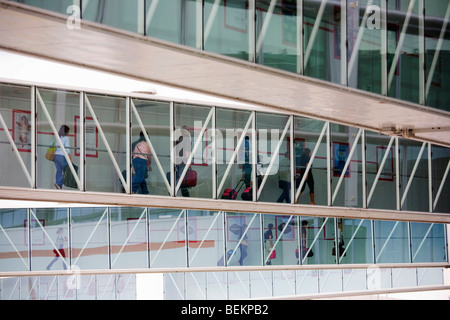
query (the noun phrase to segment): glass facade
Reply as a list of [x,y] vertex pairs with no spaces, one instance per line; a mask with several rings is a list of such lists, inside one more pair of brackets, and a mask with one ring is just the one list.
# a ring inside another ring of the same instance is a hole
[[[450,183],[449,169],[450,157],[448,148],[397,137],[391,137],[361,129],[298,116],[250,111],[204,105],[160,101],[121,96],[116,96],[5,84],[0,84],[1,129],[0,186],[90,192],[118,193],[183,197],[273,203],[283,203],[351,208],[446,213],[450,213],[450,199],[444,196],[449,193]],[[46,158],[51,149],[56,149],[53,162]]]
[[230,212],[130,207],[75,207],[64,208],[0,209],[0,272],[56,270],[72,270],[169,268],[276,266],[356,264],[370,265],[380,263],[447,263],[445,224],[417,223],[374,220],[348,219]]
[[19,2],[78,17],[124,30],[284,70],[377,94],[449,111],[449,52],[450,30],[447,26],[450,16],[450,1],[380,0],[362,0],[355,2],[336,0],[309,1],[305,0],[224,0],[218,1],[170,0],[129,0],[126,5],[122,1],[110,0],[37,1],[15,0]]
[[[307,299],[317,294],[333,292],[338,293],[352,293],[369,289],[378,289],[378,290],[420,286],[438,286],[443,284],[442,267],[428,268],[380,268],[373,267],[365,269],[349,269],[297,270],[249,271],[231,271],[183,273],[123,274],[61,276],[41,276],[0,279],[0,300],[141,300],[146,299],[159,300],[217,300],[252,299],[273,297],[280,298],[290,295],[302,295]],[[151,295],[142,293],[142,288],[146,286],[154,289]],[[270,314],[266,305],[260,305],[260,314],[265,313]]]

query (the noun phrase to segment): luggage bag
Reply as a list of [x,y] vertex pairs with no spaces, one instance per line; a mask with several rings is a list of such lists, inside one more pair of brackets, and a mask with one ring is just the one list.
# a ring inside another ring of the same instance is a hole
[[[225,191],[223,193],[221,198],[224,199],[229,199],[234,200],[236,199],[238,194],[240,190],[244,184],[244,182],[243,181],[239,181],[235,188],[233,189],[225,189]],[[238,190],[237,189],[237,188],[241,182],[242,182],[242,185],[240,186]]]

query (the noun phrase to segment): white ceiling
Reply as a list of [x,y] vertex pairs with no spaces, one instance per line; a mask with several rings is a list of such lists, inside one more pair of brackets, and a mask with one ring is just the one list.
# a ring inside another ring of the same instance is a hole
[[323,119],[378,131],[386,127],[392,127],[396,129],[416,129],[416,138],[450,147],[450,113],[359,91],[234,59],[122,31],[85,21],[81,25],[81,29],[70,30],[66,24],[66,16],[20,5],[10,1],[0,1],[0,48],[88,68],[105,71],[139,80],[210,95],[281,111]]

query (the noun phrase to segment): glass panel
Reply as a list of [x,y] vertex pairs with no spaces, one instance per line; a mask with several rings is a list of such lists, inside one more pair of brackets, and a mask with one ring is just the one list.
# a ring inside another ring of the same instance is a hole
[[193,267],[198,266],[216,266],[220,264],[223,265],[224,246],[223,231],[224,226],[223,221],[225,212],[202,211],[188,210],[188,221],[189,265]]
[[204,36],[204,49],[208,51],[217,53],[253,62],[252,49],[253,44],[249,39],[253,32],[251,28],[252,24],[250,20],[251,15],[249,11],[249,0],[204,0],[204,16],[203,20]]
[[185,273],[164,273],[164,300],[185,300]]
[[118,0],[110,0],[106,1],[102,0],[92,0],[88,1],[82,1],[82,17],[87,20],[134,32],[139,33],[143,33],[144,21],[144,4],[143,0],[131,0],[126,2]]
[[[258,201],[272,202],[283,201],[280,197],[280,194],[290,193],[290,190],[284,191],[286,188],[280,193],[280,171],[283,170],[283,188],[286,185],[290,186],[290,157],[288,153],[289,148],[288,146],[290,138],[290,131],[289,116],[272,115],[261,113],[257,113],[256,122],[257,136],[258,140],[257,147],[257,164],[256,169],[257,173],[258,193],[259,194]],[[290,202],[290,196],[287,200],[284,195],[284,200]],[[280,164],[283,166],[281,169]],[[264,185],[262,184],[265,179]]]
[[[450,149],[432,145],[432,179],[433,201],[433,208],[434,212],[450,213],[450,197],[446,196],[450,194]],[[447,173],[446,179],[444,180],[445,175],[446,171]]]
[[343,291],[347,291],[366,290],[367,288],[367,274],[365,269],[343,269]]
[[304,217],[301,217],[301,230],[300,252],[302,252],[300,263],[305,265],[318,264],[336,264],[336,257],[332,255],[333,248],[335,245],[335,218]]
[[[211,148],[211,131],[213,118],[211,108],[189,105],[175,104],[175,129],[174,133],[175,147],[175,157],[174,161],[175,167],[175,180],[177,185],[184,171],[186,172],[176,196],[204,198],[212,198],[212,170],[210,158]],[[189,167],[186,166],[192,153],[192,160]],[[203,127],[207,128],[201,137]],[[198,140],[198,142],[196,151],[194,149]]]
[[438,224],[416,223],[411,223],[412,259],[412,263],[421,262],[446,262],[447,260],[446,242],[445,235],[445,225]]
[[339,292],[343,290],[342,284],[343,282],[342,275],[343,277],[343,270],[339,270],[329,269],[327,270],[319,270],[319,291],[320,293],[329,292]]
[[[333,205],[337,206],[354,207],[362,207],[363,200],[362,189],[362,164],[361,160],[362,156],[361,138],[358,139],[359,130],[355,128],[333,124],[331,126],[332,134],[332,148],[331,152],[332,160],[332,185]],[[351,153],[355,143],[357,144],[352,155]],[[349,161],[347,168],[344,173],[345,165]],[[343,175],[341,184],[338,183]]]
[[[145,130],[152,145],[155,150],[156,154],[150,154],[150,163],[145,161],[143,165],[139,166],[139,163],[133,163],[141,161],[140,159],[132,160],[134,168],[136,175],[132,175],[132,181],[136,182],[133,186],[132,191],[140,194],[169,195],[169,190],[163,179],[171,176],[166,173],[170,171],[170,150],[171,146],[170,137],[170,104],[165,102],[150,101],[142,100],[133,100],[138,116],[132,109],[132,139],[131,152],[136,155],[140,152],[134,152],[137,144],[141,141],[146,141],[145,136],[140,134],[143,132],[138,122],[142,122]],[[159,169],[157,162],[161,163],[162,173]],[[140,167],[144,170],[137,172],[136,169]],[[141,178],[137,175],[141,172]],[[141,156],[137,156],[136,158],[142,158]],[[133,154],[131,158],[135,158]],[[168,182],[170,186],[170,178]],[[150,150],[150,145],[147,149]]]
[[[78,189],[77,181],[69,178],[72,174],[71,167],[67,164],[71,161],[74,169],[77,173],[78,178],[80,178],[79,166],[80,164],[80,97],[78,93],[56,90],[37,89],[44,103],[42,104],[38,98],[37,107],[37,157],[42,160],[37,162],[37,184],[38,188],[53,189]],[[45,157],[47,150],[55,144],[56,148],[54,161],[48,161]],[[56,138],[54,130],[56,130],[70,159],[66,158],[64,152]],[[46,118],[48,113],[51,119]]]
[[251,296],[252,288],[251,284],[250,271],[237,271],[235,272],[229,272],[228,275],[229,293],[229,297],[232,297],[237,300],[242,299],[249,299]]
[[250,285],[251,298],[255,299],[256,298],[271,297],[273,294],[273,271],[271,270],[265,271],[267,270],[258,271],[254,272],[250,271],[250,277],[251,287]]
[[28,218],[27,209],[8,209],[0,209],[0,271],[4,272],[9,271],[29,271],[29,255],[28,251],[29,247]]
[[448,103],[450,99],[450,66],[448,63],[450,56],[449,46],[450,42],[450,29],[448,26],[450,15],[450,1],[425,1],[425,11],[426,9],[425,26],[426,70],[425,74],[426,80],[426,105],[449,111],[450,107]]
[[75,0],[60,0],[56,1],[52,0],[14,0],[14,1],[41,8],[44,9],[53,11],[64,14],[67,14],[67,11],[68,7],[74,4],[76,5],[79,2]]
[[256,0],[256,19],[257,23],[256,40],[256,51],[257,63],[293,72],[300,72],[300,46],[298,42],[300,30],[298,29],[297,4],[297,0],[278,0],[270,1]]
[[[122,170],[126,170],[126,107],[125,98],[91,95],[86,95],[86,122],[85,126],[86,152],[86,190],[90,191],[113,192],[123,192],[123,187],[119,175],[123,175]],[[94,120],[95,118],[99,121],[100,129],[96,124]]]
[[[325,122],[301,117],[295,117],[294,145],[295,171],[295,193],[300,195],[295,199],[295,203],[326,205],[328,204],[327,193],[327,153],[326,130],[320,142],[319,139],[324,128]],[[308,175],[304,178],[307,166],[310,161],[317,144],[319,144],[316,154],[312,162]],[[303,179],[305,179],[303,185],[300,186]],[[304,194],[303,198],[301,194]]]
[[[260,216],[259,214],[242,213],[227,213],[226,220],[226,224],[227,228],[226,232],[227,242],[227,258],[226,265],[232,266],[237,265],[245,266],[254,265],[261,265],[261,239]],[[218,265],[223,265],[223,263],[218,263]]]
[[408,222],[382,221],[374,221],[375,235],[375,263],[405,263],[410,262],[408,227]]
[[108,208],[99,208],[72,208],[71,210],[72,264],[82,269],[104,269],[109,268],[109,253],[108,230]]
[[206,297],[207,292],[206,283],[206,273],[200,272],[198,273],[186,273],[185,277],[186,299],[189,300],[206,300],[207,296]]
[[[242,194],[251,184],[251,176],[252,166],[251,162],[252,156],[252,121],[253,117],[251,112],[216,108],[216,151],[217,173],[217,188],[218,198],[231,200],[242,199]],[[238,149],[238,144],[241,138],[242,141]],[[241,137],[245,133],[245,137]]]
[[426,144],[424,148],[422,143],[410,140],[403,139],[399,139],[400,145],[400,174],[401,196],[401,210],[418,211],[429,211],[428,164],[428,148]]
[[304,15],[304,59],[305,75],[316,78],[336,83],[342,83],[341,70],[341,6],[335,1],[305,1],[303,9]]
[[[150,267],[156,268],[161,267],[186,267],[187,263],[187,239],[186,232],[187,228],[186,219],[186,210],[166,209],[149,209],[150,219]],[[190,233],[192,229],[188,229]]]
[[420,47],[419,26],[419,9],[420,1],[410,0],[401,0],[397,1],[389,1],[387,13],[388,41],[388,96],[417,103],[420,103],[420,92],[423,87],[420,77]]
[[[373,132],[367,132],[366,137],[366,166],[367,188],[367,197],[368,208],[397,210],[396,198],[397,192],[396,187],[395,148],[396,144],[393,139],[390,148],[389,145],[392,137],[390,137]],[[378,172],[379,174],[378,180],[376,180]]]
[[297,251],[298,247],[298,237],[297,228],[295,228],[296,222],[296,217],[292,216],[270,215],[263,215],[263,225],[264,253],[264,265],[293,265],[298,263]]
[[197,32],[196,28],[197,24],[197,13],[199,6],[198,1],[190,0],[166,0],[162,1],[156,0],[146,0],[146,11],[145,15],[146,19],[146,35],[173,42],[201,49],[201,46],[196,44],[201,44],[201,33]]
[[319,277],[318,275],[319,271],[317,270],[296,270],[296,294],[314,294],[319,292],[319,285],[318,281]]
[[296,290],[295,285],[295,270],[273,270],[273,296],[290,296],[295,295]]
[[384,33],[381,24],[381,9],[383,0],[360,0],[352,5],[347,6],[347,30],[348,52],[348,86],[375,93],[382,94],[382,82],[386,80],[383,79],[382,60],[385,56],[382,51],[382,37]]
[[69,228],[68,208],[46,208],[44,209],[31,209],[30,231],[31,243],[32,270],[66,270],[70,264],[68,233]]
[[[31,92],[30,88],[2,84],[0,87],[0,121],[0,139],[0,186],[23,187],[29,188],[32,187],[32,183],[30,174],[31,170],[31,141],[32,137],[31,126],[32,121],[31,116]],[[15,144],[18,152],[15,154],[11,141]],[[22,161],[25,168],[20,165]]]
[[206,272],[207,282],[207,300],[228,300],[228,292],[227,272]]
[[148,266],[148,254],[147,225],[146,208],[122,207],[110,207],[111,217],[111,268],[144,268]]
[[339,254],[339,260],[341,264],[364,263],[373,263],[372,225],[371,220],[349,219],[338,219],[339,240],[338,251],[334,245],[332,254]]

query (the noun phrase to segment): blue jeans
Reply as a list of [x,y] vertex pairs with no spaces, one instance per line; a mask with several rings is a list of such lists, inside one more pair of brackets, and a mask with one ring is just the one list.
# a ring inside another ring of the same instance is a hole
[[132,193],[136,193],[139,188],[144,181],[145,181],[145,177],[147,168],[147,161],[143,159],[139,158],[135,158],[132,160],[133,168],[134,166],[135,175],[132,176]]
[[68,165],[64,155],[60,155],[56,154],[54,158],[54,163],[56,167],[56,185],[58,185],[62,190],[64,173],[64,168]]

